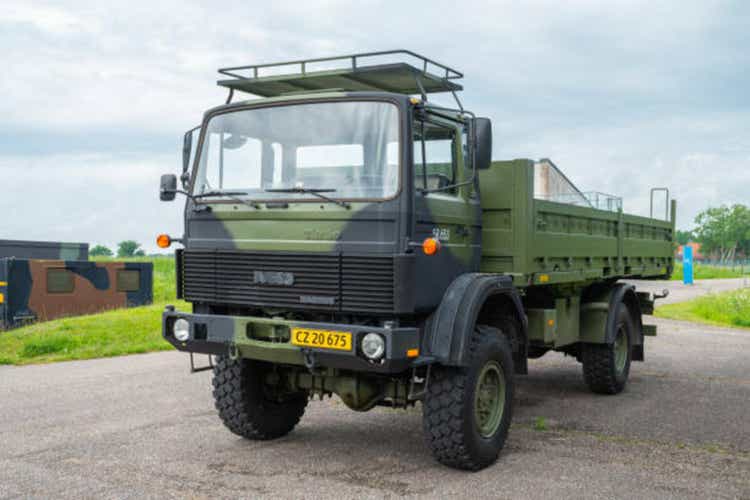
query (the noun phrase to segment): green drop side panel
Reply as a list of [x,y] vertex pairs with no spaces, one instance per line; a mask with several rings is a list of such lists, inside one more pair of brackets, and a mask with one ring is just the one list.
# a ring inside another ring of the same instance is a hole
[[521,286],[593,281],[609,278],[635,277],[644,278],[667,277],[672,271],[675,209],[673,204],[671,220],[667,221],[534,198],[534,162],[530,160],[494,161],[491,167],[479,172],[483,215],[481,272],[514,273],[515,283]]

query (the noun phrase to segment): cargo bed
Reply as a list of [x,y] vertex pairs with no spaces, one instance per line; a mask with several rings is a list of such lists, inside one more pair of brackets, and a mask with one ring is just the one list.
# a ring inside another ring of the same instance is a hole
[[673,270],[673,236],[675,225],[675,206],[672,202],[670,220],[661,220],[622,213],[621,207],[614,211],[544,199],[535,198],[534,182],[535,162],[526,159],[496,162],[488,169],[480,171],[481,201],[483,216],[481,272],[512,274],[516,286],[543,285],[621,278],[667,278]]

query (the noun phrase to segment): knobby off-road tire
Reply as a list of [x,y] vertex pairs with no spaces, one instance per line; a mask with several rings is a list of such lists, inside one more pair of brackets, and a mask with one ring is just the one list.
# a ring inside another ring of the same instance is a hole
[[[497,328],[478,326],[471,339],[468,366],[464,368],[438,367],[433,370],[423,404],[423,428],[426,440],[435,458],[442,464],[459,469],[478,470],[488,466],[495,462],[506,440],[511,421],[514,386],[512,353],[510,343]],[[491,397],[492,393],[500,407],[495,407]]]
[[618,394],[625,388],[629,375],[632,350],[632,342],[635,335],[635,327],[628,309],[624,303],[619,303],[616,310],[615,335],[613,344],[584,344],[582,351],[583,373],[585,382],[592,392],[603,394]]
[[271,366],[261,362],[245,360],[232,360],[225,356],[218,356],[214,365],[213,390],[215,406],[224,425],[232,432],[247,439],[258,440],[268,440],[286,435],[295,427],[304,413],[308,398],[305,392],[289,394],[279,394],[263,382]]

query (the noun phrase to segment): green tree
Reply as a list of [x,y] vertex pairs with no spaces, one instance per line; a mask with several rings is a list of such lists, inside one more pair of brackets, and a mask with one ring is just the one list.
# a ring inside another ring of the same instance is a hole
[[695,220],[697,226],[695,232],[704,252],[716,254],[722,262],[734,260],[738,252],[747,252],[750,248],[750,208],[740,204],[730,206],[712,207],[698,214]]
[[676,232],[676,243],[679,245],[684,245],[694,240],[695,238],[693,232],[689,230],[688,231],[678,230]]
[[140,244],[133,240],[126,240],[118,243],[118,248],[117,257],[132,257],[138,255],[139,251],[142,256],[144,251],[139,249]]
[[98,257],[109,257],[113,255],[113,252],[107,247],[103,245],[96,245],[89,252],[91,256]]

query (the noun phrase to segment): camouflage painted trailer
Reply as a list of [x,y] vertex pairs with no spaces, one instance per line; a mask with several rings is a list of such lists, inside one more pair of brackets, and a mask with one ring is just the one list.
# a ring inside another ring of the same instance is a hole
[[[289,433],[303,415],[308,398],[335,395],[357,412],[377,406],[404,407],[422,402],[425,437],[436,459],[449,466],[475,470],[493,463],[505,442],[511,419],[515,376],[527,373],[527,360],[554,350],[574,357],[583,364],[584,379],[594,393],[614,394],[624,390],[632,361],[644,360],[644,336],[656,333],[642,324],[641,315],[652,313],[655,297],[619,280],[623,278],[663,278],[671,274],[675,204],[668,221],[626,215],[618,198],[581,193],[550,160],[493,162],[491,121],[464,109],[457,95],[461,72],[406,50],[223,69],[220,85],[230,90],[227,103],[207,111],[202,124],[184,135],[182,187],[174,174],[161,177],[160,198],[170,202],[179,193],[186,196],[184,233],[178,238],[160,235],[159,246],[182,243],[176,253],[178,297],[192,303],[192,312],[168,307],[162,315],[163,336],[180,351],[214,355],[214,399],[222,421],[232,432],[249,439],[272,439]],[[439,92],[455,96],[456,108],[435,105],[427,96]],[[238,91],[263,97],[231,102]],[[367,64],[378,56],[387,61]]]
[[73,261],[85,261],[89,259],[89,245],[85,243],[53,242],[30,241],[14,240],[0,240],[0,259],[12,257],[27,259],[53,259]]
[[15,328],[32,322],[49,320],[62,317],[92,314],[112,309],[141,306],[151,304],[153,299],[152,286],[153,265],[148,263],[97,262],[4,258],[0,262],[0,330]]

